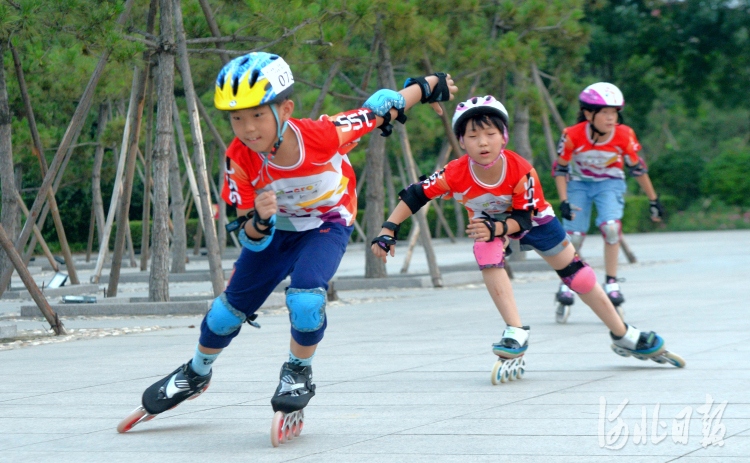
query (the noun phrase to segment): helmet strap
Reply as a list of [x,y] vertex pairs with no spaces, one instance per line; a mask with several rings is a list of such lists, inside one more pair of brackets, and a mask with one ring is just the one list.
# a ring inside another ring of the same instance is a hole
[[605,133],[598,130],[595,125],[594,120],[596,116],[602,108],[597,108],[592,111],[592,116],[591,120],[589,124],[592,131],[592,139],[595,144],[598,141],[599,137],[603,136]]
[[490,163],[486,165],[483,165],[473,160],[473,159],[469,158],[471,166],[472,165],[474,165],[482,168],[486,170],[490,169],[492,166],[496,164],[501,157],[505,149],[501,149],[500,153],[498,155],[495,160],[494,160]]
[[276,107],[273,103],[269,105],[275,118],[277,126],[277,140],[274,144],[270,152],[262,152],[260,153],[264,158],[263,166],[261,168],[261,177],[263,177],[263,171],[264,169],[270,180],[273,181],[273,178],[268,170],[268,164],[270,160],[274,158],[279,147],[283,140],[283,135],[288,126],[288,121],[284,121],[283,126],[280,121]]

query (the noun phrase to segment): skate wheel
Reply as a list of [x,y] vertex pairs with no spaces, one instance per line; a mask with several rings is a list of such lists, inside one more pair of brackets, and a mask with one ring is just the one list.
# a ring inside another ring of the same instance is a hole
[[271,442],[273,447],[277,447],[285,441],[285,436],[283,427],[284,423],[284,413],[279,411],[275,413],[272,421],[271,434]]
[[525,373],[525,367],[526,365],[525,358],[521,357],[518,362],[517,379],[522,379],[522,378]]
[[509,367],[509,381],[513,381],[517,379],[518,369],[518,359],[513,359]]
[[294,434],[295,437],[299,437],[302,431],[303,423],[302,419],[300,419],[296,427]]
[[621,356],[623,357],[627,357],[631,356],[631,352],[614,344],[611,344],[611,348],[616,354]]
[[493,367],[491,380],[493,385],[497,385],[501,383],[501,378],[502,368],[504,361],[502,360],[498,360]]
[[509,382],[510,378],[511,369],[510,367],[511,361],[504,361],[500,371],[501,379],[500,378],[501,383]]
[[139,406],[119,423],[116,430],[120,433],[124,433],[130,430],[136,425],[142,421],[147,421],[155,417],[155,415],[151,415],[141,406]]
[[568,318],[570,315],[570,306],[562,304],[558,304],[555,317],[557,323],[564,324],[566,323]]
[[685,367],[686,363],[684,359],[678,355],[668,351],[664,351],[661,356],[665,358],[667,362],[678,368],[682,368]]

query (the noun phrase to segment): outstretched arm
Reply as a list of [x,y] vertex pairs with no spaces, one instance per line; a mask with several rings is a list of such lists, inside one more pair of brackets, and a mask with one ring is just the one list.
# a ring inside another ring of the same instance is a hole
[[[398,226],[411,216],[412,212],[405,202],[400,201],[389,217],[387,221],[393,223]],[[382,259],[385,264],[388,252],[388,251],[382,247],[378,242],[371,244],[371,249],[374,255]],[[395,239],[395,232],[387,228],[382,228],[380,232],[379,236],[389,236]],[[395,243],[390,245],[390,254],[392,258],[395,254]]]
[[[385,119],[368,109],[350,111],[328,118],[336,125],[340,147],[349,143],[354,139],[352,137],[358,138],[358,134],[352,133],[352,123],[361,127],[363,123],[370,127],[379,127],[384,124]],[[422,101],[423,93],[423,89],[418,85],[411,85],[398,92],[404,100],[404,106],[403,110],[407,110]],[[445,77],[447,87],[450,94],[449,100],[453,100],[455,93],[458,89],[448,73]],[[433,75],[424,77],[431,90],[434,90],[439,82],[439,77]],[[389,121],[397,119],[399,112],[394,106],[388,111],[390,115]],[[442,114],[442,110],[439,104],[436,102],[430,104],[440,116]],[[357,120],[347,117],[351,113]],[[363,121],[360,116],[364,117]]]

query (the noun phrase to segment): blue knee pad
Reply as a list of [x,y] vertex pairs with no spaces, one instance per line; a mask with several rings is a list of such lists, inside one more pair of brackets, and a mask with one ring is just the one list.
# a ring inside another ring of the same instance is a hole
[[213,333],[220,336],[227,336],[238,331],[247,318],[245,314],[234,308],[227,300],[225,293],[223,293],[213,301],[211,308],[206,316],[206,324],[209,330]]
[[320,288],[307,289],[288,288],[286,292],[286,302],[289,312],[290,321],[293,329],[302,333],[309,333],[317,331],[323,328],[325,320],[326,292],[324,289]]

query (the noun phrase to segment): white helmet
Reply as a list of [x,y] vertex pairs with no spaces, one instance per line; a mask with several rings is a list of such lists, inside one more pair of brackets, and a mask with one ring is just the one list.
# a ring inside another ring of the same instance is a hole
[[588,86],[579,94],[579,100],[581,109],[594,110],[601,109],[607,107],[615,107],[619,111],[624,105],[624,99],[621,91],[615,85],[604,82],[600,82]]
[[507,132],[507,128],[509,124],[509,118],[508,113],[504,105],[497,100],[492,95],[481,97],[473,97],[466,101],[459,103],[455,111],[452,121],[452,128],[457,137],[461,135],[457,133],[457,129],[461,124],[465,120],[480,114],[492,114],[497,116],[502,120],[505,125],[504,132]]

